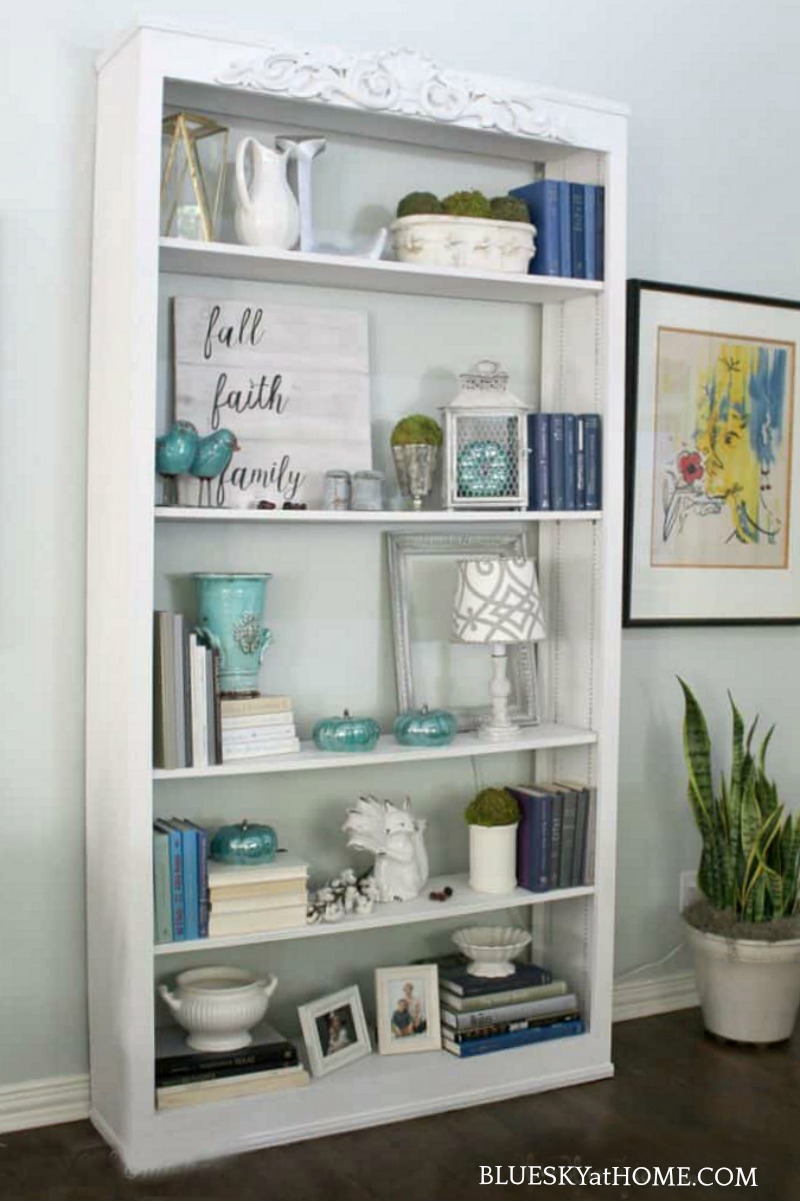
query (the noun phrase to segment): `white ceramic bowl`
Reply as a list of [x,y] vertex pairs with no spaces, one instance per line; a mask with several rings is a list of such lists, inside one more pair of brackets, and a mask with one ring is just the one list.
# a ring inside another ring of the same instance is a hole
[[476,926],[463,929],[455,932],[452,937],[455,944],[471,961],[466,969],[469,974],[480,977],[503,977],[513,974],[515,967],[513,960],[527,947],[531,940],[530,932],[521,928],[505,926],[483,927]]
[[527,223],[435,214],[419,214],[396,219],[390,227],[395,255],[399,261],[424,265],[516,273],[525,273],[535,252],[535,227]]
[[187,1044],[192,1048],[209,1051],[231,1051],[247,1046],[253,1041],[249,1030],[264,1017],[270,998],[278,983],[274,976],[264,979],[247,970],[229,967],[192,968],[179,974],[175,980],[176,991],[172,992],[166,984],[159,984],[158,990],[178,1021],[189,1033]]

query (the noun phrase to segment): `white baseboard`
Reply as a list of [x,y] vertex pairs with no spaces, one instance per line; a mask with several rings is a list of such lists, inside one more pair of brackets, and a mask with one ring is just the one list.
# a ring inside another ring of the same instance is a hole
[[614,985],[612,1014],[614,1023],[695,1007],[700,1003],[696,990],[694,973],[690,970],[675,973],[647,980],[621,980]]
[[[86,1119],[90,1111],[89,1075],[75,1075],[0,1086],[0,1133]],[[642,981],[631,980],[618,982],[614,987],[613,1006],[613,1021],[619,1022],[697,1006],[699,1002],[695,988],[693,972],[672,973],[661,978]]]
[[0,1133],[86,1119],[89,1115],[90,1101],[89,1078],[87,1074],[51,1078],[0,1086]]

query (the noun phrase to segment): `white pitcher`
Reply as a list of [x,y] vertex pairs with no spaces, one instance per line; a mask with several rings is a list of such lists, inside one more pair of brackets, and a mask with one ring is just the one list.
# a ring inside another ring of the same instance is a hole
[[[265,146],[249,135],[238,143],[236,156],[237,205],[235,215],[235,227],[239,240],[247,245],[289,249],[295,247],[299,234],[299,210],[297,201],[287,181],[286,170],[288,159],[294,151],[289,147],[282,153]],[[249,150],[251,159],[252,181],[248,189],[245,171],[245,161]]]

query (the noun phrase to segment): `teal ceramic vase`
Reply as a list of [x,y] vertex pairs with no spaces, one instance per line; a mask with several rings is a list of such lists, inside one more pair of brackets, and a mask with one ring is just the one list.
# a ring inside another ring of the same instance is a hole
[[271,826],[249,822],[245,820],[238,824],[222,826],[215,834],[210,845],[210,856],[214,861],[226,864],[243,866],[271,863],[275,858],[278,842],[276,832]]
[[197,573],[194,577],[196,582],[200,632],[220,653],[220,693],[236,696],[259,695],[259,672],[265,652],[272,639],[271,631],[262,626],[267,581],[271,574],[233,574]]

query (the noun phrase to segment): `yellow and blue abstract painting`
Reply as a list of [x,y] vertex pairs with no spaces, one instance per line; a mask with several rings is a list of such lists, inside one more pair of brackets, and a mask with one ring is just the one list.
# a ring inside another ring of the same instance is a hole
[[662,327],[658,328],[651,553],[651,566],[785,569],[788,562],[795,343]]

